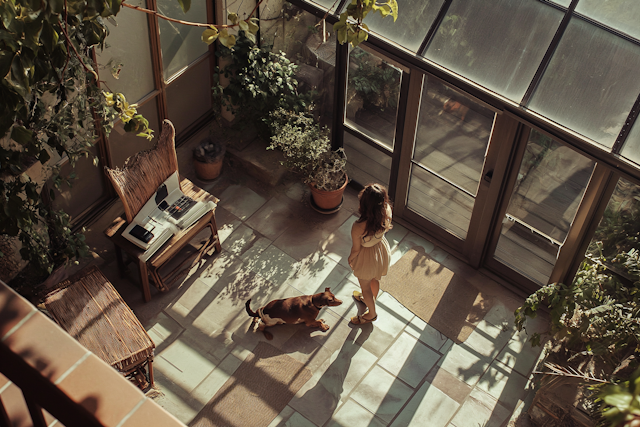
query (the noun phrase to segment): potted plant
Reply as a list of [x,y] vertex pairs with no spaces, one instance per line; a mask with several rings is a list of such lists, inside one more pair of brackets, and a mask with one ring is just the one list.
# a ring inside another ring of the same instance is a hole
[[348,177],[346,171],[346,155],[343,149],[331,150],[327,129],[317,124],[309,113],[301,113],[285,110],[281,108],[270,114],[272,135],[268,149],[281,149],[285,158],[283,164],[291,170],[300,175],[305,183],[309,185],[312,195],[311,204],[313,208],[322,213],[334,213],[340,208],[344,191],[348,182]]
[[211,137],[207,137],[198,144],[193,150],[194,169],[198,178],[205,181],[216,179],[221,173],[223,159],[226,151],[224,143]]

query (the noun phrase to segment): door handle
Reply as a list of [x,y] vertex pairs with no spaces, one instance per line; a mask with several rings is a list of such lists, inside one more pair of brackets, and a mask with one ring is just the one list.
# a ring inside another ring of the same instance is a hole
[[493,175],[493,170],[489,170],[484,176],[484,180],[488,182],[488,183],[492,183],[491,182]]

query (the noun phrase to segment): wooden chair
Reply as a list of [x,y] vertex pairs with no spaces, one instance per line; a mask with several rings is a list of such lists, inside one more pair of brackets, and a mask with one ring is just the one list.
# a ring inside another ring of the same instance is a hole
[[[118,265],[121,275],[124,275],[125,265],[122,252],[126,253],[134,260],[138,261],[144,298],[147,302],[151,299],[148,276],[151,275],[155,286],[162,292],[168,291],[171,284],[177,277],[181,267],[193,257],[187,257],[168,274],[160,275],[160,269],[167,264],[202,230],[209,227],[211,232],[209,239],[199,250],[191,255],[199,257],[215,248],[218,254],[221,250],[215,218],[215,209],[211,210],[190,227],[178,232],[145,262],[138,257],[145,251],[123,237],[122,233],[149,199],[153,196],[160,185],[172,174],[178,170],[178,165],[175,147],[175,130],[170,120],[164,120],[161,134],[154,148],[139,153],[128,159],[122,169],[112,169],[105,166],[105,171],[121,200],[125,209],[124,216],[117,217],[105,231],[105,235],[114,243]],[[180,177],[180,185],[183,193],[197,201],[211,201],[217,204],[218,199],[196,186],[188,179]]]

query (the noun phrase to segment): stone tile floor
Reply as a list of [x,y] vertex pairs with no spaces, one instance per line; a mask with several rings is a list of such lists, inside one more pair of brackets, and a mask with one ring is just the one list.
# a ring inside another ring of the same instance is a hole
[[[526,336],[513,328],[513,312],[524,299],[397,223],[388,234],[394,262],[415,245],[423,247],[432,257],[495,299],[496,303],[465,342],[457,345],[409,311],[387,293],[379,295],[378,321],[361,327],[349,324],[349,318],[360,309],[350,294],[359,287],[346,262],[350,247],[350,226],[356,220],[357,193],[349,187],[341,210],[333,215],[319,215],[309,207],[306,188],[293,179],[275,187],[266,186],[226,164],[224,174],[212,183],[195,182],[221,199],[216,214],[223,251],[199,262],[165,294],[152,290],[152,301],[145,304],[140,293],[137,268],[130,264],[125,278],[119,278],[112,249],[101,232],[121,208],[117,204],[89,229],[88,237],[103,270],[137,315],[157,345],[154,368],[157,391],[154,400],[187,425],[240,365],[258,342],[267,340],[262,333],[249,331],[250,320],[245,311],[244,302],[251,297],[254,309],[275,298],[315,293],[329,287],[343,302],[341,306],[323,309],[321,316],[332,328],[324,333],[301,325],[272,327],[274,339],[268,342],[306,365],[314,374],[270,426],[364,426],[497,427],[507,425],[532,396],[529,378],[540,351],[525,344]],[[531,327],[544,328],[543,319]]]

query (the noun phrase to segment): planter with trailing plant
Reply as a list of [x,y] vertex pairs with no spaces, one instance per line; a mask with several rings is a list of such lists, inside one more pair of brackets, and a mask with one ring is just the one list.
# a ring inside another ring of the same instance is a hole
[[[610,224],[601,225],[576,276],[570,285],[558,283],[545,286],[528,297],[522,307],[516,310],[516,325],[519,330],[526,328],[526,317],[535,317],[538,311],[544,308],[549,310],[551,321],[545,363],[546,369],[530,413],[536,425],[544,425],[545,413],[554,413],[554,422],[563,421],[559,425],[594,425],[616,427],[640,424],[640,296],[638,289],[640,282],[640,252],[638,248],[637,215],[640,211],[637,204],[629,218],[618,218]],[[558,393],[559,387],[566,388],[561,394],[579,397],[579,405],[590,415],[591,423],[581,422],[575,417],[578,412],[571,406],[563,413],[548,406],[560,407],[555,396],[538,396],[542,393]],[[540,334],[533,334],[531,339],[533,346],[541,342]],[[603,250],[603,242],[614,243],[604,245],[612,251]],[[544,410],[537,410],[538,405]]]
[[226,150],[223,142],[210,138],[206,138],[197,145],[193,150],[194,169],[198,178],[205,181],[217,179],[216,178],[220,175],[224,157]]
[[309,185],[312,194],[311,205],[317,211],[323,213],[334,213],[341,207],[344,191],[348,182],[348,177],[346,171],[346,155],[343,149],[332,150],[327,130],[316,123],[310,114],[287,111],[281,108],[270,114],[272,135],[268,149],[279,149],[283,152],[285,159],[283,164],[291,170],[300,175],[305,183]]

